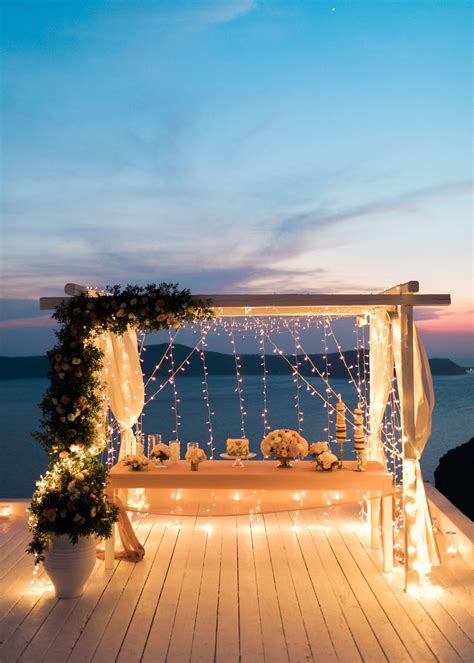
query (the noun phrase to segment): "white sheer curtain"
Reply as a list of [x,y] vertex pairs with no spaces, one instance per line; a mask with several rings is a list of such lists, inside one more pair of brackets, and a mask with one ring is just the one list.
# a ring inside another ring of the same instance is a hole
[[392,383],[394,368],[391,334],[391,322],[388,312],[384,309],[374,311],[370,315],[370,415],[369,419],[370,425],[367,455],[367,459],[379,462],[386,466],[386,460],[382,442],[382,424]]
[[133,329],[129,329],[122,336],[107,332],[101,335],[96,341],[97,346],[101,349],[104,354],[101,381],[105,386],[105,395],[120,428],[121,442],[119,458],[127,454],[136,452],[136,441],[131,428],[135,425],[144,407],[144,387],[136,333]]
[[[420,466],[420,460],[432,429],[432,415],[435,399],[430,367],[426,353],[414,324],[413,326],[413,357],[414,391],[415,433],[414,445],[415,449],[415,458],[404,458],[404,473],[410,474],[415,480],[416,521],[418,533],[417,540],[417,557],[422,563],[427,573],[431,565],[440,565],[440,559],[437,544],[435,539]],[[392,322],[393,351],[398,384],[402,384],[401,337],[400,317],[395,317]],[[404,419],[404,407],[403,390],[399,390],[402,424]]]

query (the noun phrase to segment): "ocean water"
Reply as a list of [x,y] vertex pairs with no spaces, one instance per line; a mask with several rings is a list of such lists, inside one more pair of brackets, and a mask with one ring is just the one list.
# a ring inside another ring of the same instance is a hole
[[[1,424],[0,447],[0,498],[29,498],[34,490],[34,481],[47,466],[47,456],[30,434],[38,428],[40,413],[38,405],[48,385],[47,380],[39,379],[0,381],[0,404]],[[446,376],[434,376],[436,399],[432,436],[427,445],[422,461],[423,475],[428,480],[433,481],[433,473],[441,456],[448,450],[465,442],[474,435],[474,375]],[[224,450],[226,437],[241,437],[241,418],[235,376],[213,376],[208,379],[216,455]],[[179,437],[183,445],[188,441],[198,441],[205,448],[208,440],[207,412],[203,394],[202,380],[198,377],[184,377],[176,381],[180,401],[178,411],[180,416]],[[297,428],[295,388],[289,376],[269,376],[267,408],[270,428]],[[245,432],[254,450],[258,451],[263,429],[262,410],[262,379],[257,376],[244,376],[243,391],[245,410]],[[173,401],[172,389],[168,387],[146,407],[143,419],[144,433],[161,433],[165,441],[175,438],[175,414],[172,409]],[[300,389],[300,406],[304,414],[303,435],[310,441],[325,438],[323,430],[327,422],[327,415],[321,401]],[[356,402],[354,389],[345,380],[332,380],[331,384],[343,397],[349,406],[354,407]],[[322,392],[325,385],[315,380],[314,385]]]

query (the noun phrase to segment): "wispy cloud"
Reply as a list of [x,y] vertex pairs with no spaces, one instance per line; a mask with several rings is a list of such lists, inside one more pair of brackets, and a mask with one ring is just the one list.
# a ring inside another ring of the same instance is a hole
[[138,43],[152,34],[165,36],[170,29],[177,28],[181,30],[197,31],[213,25],[229,23],[249,13],[257,8],[257,0],[174,0],[170,2],[140,3],[133,5],[133,12],[124,11],[119,2],[109,8],[106,12],[99,14],[94,23],[90,18],[82,25],[77,23],[64,29],[66,34],[93,39],[102,39],[106,29],[110,40],[122,43],[131,42]]
[[213,0],[208,2],[193,3],[194,8],[191,13],[191,17],[201,24],[208,25],[229,22],[254,10],[257,6],[256,0]]
[[316,232],[329,226],[365,219],[375,216],[404,212],[416,212],[422,204],[435,198],[461,195],[472,193],[474,187],[472,181],[460,181],[435,185],[412,191],[403,192],[395,196],[383,198],[357,206],[333,211],[321,208],[316,208],[309,211],[288,216],[275,226],[271,246],[273,252],[278,253],[283,241],[292,240],[290,245],[295,253],[300,253],[306,249],[308,237]]

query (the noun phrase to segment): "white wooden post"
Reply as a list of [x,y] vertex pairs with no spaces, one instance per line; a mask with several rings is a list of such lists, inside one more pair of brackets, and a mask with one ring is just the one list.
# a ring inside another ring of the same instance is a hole
[[403,497],[405,552],[405,589],[411,584],[418,583],[418,575],[414,567],[416,549],[411,542],[415,534],[414,528],[415,524],[416,506],[414,464],[416,458],[415,449],[414,371],[413,348],[413,307],[409,305],[399,307],[401,337],[401,392],[403,457]]

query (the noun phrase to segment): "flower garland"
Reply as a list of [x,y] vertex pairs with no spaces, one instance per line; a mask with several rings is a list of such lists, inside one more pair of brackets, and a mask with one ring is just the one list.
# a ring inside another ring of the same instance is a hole
[[[74,544],[79,536],[94,533],[100,536],[109,536],[112,524],[117,518],[117,509],[107,503],[104,493],[107,472],[97,456],[106,448],[106,430],[101,420],[103,411],[102,388],[99,378],[103,354],[94,344],[94,339],[106,331],[121,335],[130,328],[156,332],[214,316],[205,302],[194,301],[188,289],[180,290],[177,284],[163,283],[159,285],[135,286],[129,285],[124,289],[117,285],[94,297],[83,295],[73,297],[57,307],[53,316],[61,325],[56,333],[57,343],[48,354],[50,385],[40,405],[42,411],[41,430],[34,435],[52,458],[48,472],[37,484],[37,489],[32,498],[30,528],[33,538],[27,550],[36,555],[36,562],[41,559],[46,546],[48,532],[67,533]],[[78,503],[76,491],[71,499],[69,487],[75,475],[84,476],[88,480],[74,485],[82,486]],[[79,503],[83,506],[78,510],[72,509]],[[100,505],[107,504],[102,508],[97,508],[96,499]]]
[[98,373],[102,365],[102,353],[92,342],[95,337],[107,331],[120,335],[126,332],[128,327],[155,332],[212,316],[212,311],[202,302],[193,302],[189,289],[179,290],[177,284],[163,284],[158,285],[128,286],[122,291],[119,286],[107,287],[108,294],[90,298],[83,295],[74,297],[57,307],[53,317],[63,325],[56,333],[58,343],[48,354],[50,368],[48,376],[52,382],[40,406],[43,413],[42,430],[34,435],[53,456],[63,450],[67,450],[71,444],[97,445],[102,403]]

